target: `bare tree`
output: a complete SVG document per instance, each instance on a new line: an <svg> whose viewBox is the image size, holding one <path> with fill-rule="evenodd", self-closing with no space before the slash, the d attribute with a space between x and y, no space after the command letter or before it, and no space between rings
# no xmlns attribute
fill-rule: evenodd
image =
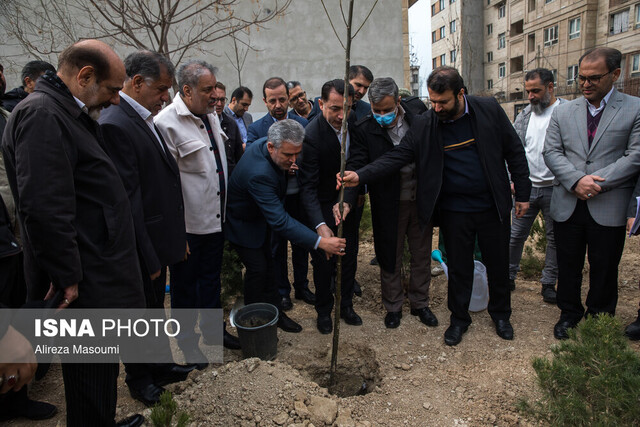
<svg viewBox="0 0 640 427"><path fill-rule="evenodd" d="M233 53L231 57L226 51L225 55L237 73L238 82L238 86L242 86L242 80L241 73L249 51L260 51L252 46L250 42L250 35L247 30L230 35L233 43ZM246 36L246 40L242 40L239 36L241 32Z"/></svg>
<svg viewBox="0 0 640 427"><path fill-rule="evenodd" d="M214 43L226 37L264 27L266 23L284 14L292 0L252 0L253 7L240 7L241 0L210 0L206 1L180 0L4 0L0 11L0 24L9 36L13 36L28 53L38 58L50 60L65 47L81 38L98 38L132 48L154 50L165 55L177 64L191 52L210 53ZM243 6L250 2L242 0Z"/></svg>

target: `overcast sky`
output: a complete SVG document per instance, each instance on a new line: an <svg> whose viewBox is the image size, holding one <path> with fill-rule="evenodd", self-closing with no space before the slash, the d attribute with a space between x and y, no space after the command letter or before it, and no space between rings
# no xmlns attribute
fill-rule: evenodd
<svg viewBox="0 0 640 427"><path fill-rule="evenodd" d="M430 36L431 32L430 11L430 0L420 0L409 9L409 29L410 41L412 48L416 53L418 58L418 62L420 66L420 75L421 89L420 96L427 96L426 84L426 80L431 70L431 43Z"/></svg>

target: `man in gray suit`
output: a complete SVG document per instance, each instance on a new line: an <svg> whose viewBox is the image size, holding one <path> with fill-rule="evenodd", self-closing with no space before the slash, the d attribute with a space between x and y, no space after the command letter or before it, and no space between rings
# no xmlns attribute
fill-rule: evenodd
<svg viewBox="0 0 640 427"><path fill-rule="evenodd" d="M224 109L224 113L228 115L234 119L239 128L243 143L243 147L247 140L247 128L253 123L253 119L248 110L252 102L253 95L250 89L241 85L232 92L231 99L228 105Z"/></svg>
<svg viewBox="0 0 640 427"><path fill-rule="evenodd" d="M562 314L554 329L554 337L565 340L568 336L567 330L575 326L583 316L604 313L614 314L618 297L617 284L618 266L624 246L627 207L634 188L635 178L640 170L640 99L620 93L612 86L620 75L621 52L611 48L596 48L587 52L580 58L578 80L583 97L557 107L553 112L547 132L544 153L545 162L555 177L550 211L554 222L559 272L558 277L557 302ZM586 313L581 301L582 270L587 249L590 268L589 278L590 286L586 301Z"/></svg>

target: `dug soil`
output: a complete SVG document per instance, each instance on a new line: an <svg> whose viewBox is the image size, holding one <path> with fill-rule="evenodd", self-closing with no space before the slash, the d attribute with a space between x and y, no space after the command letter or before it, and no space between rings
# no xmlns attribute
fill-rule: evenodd
<svg viewBox="0 0 640 427"><path fill-rule="evenodd" d="M449 322L446 278L442 275L432 279L430 306L441 323L436 327L427 327L409 313L408 303L404 305L401 325L396 329L386 329L383 323L385 312L381 304L379 269L369 263L374 256L372 238L364 238L360 250L357 278L362 287L363 296L354 298L354 308L364 321L362 327L340 324L339 387L331 393L327 389L332 340L332 335L321 335L315 328L316 314L314 308L296 299L288 315L303 325L303 332L295 334L278 331L278 357L271 362L242 358L241 352L224 350L224 364L210 366L202 371L193 371L185 382L166 387L175 394L179 410L188 412L193 426L324 426L490 426L538 425L517 411L516 405L521 398L534 399L539 396L531 360L535 357L551 357L550 349L556 342L551 331L559 316L558 307L542 302L539 281L518 279L512 297L514 341L504 341L496 335L493 323L486 311L472 314L473 323L457 347L445 346L442 336ZM640 297L640 238L628 239L620 266L618 318L625 325L636 319ZM58 406L59 414L51 420L38 422L38 426L65 425L64 389L59 365L54 365L45 379L31 386L30 398L50 401ZM118 420L137 412L149 417L149 410L129 396L122 368L118 383ZM35 424L24 419L12 421L9 425L22 426ZM630 343L633 349L640 352L640 342ZM584 268L584 279L588 284L588 268Z"/></svg>

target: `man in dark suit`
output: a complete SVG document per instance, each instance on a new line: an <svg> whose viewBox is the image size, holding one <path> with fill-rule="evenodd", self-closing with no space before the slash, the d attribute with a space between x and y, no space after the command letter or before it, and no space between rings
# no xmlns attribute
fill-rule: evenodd
<svg viewBox="0 0 640 427"><path fill-rule="evenodd" d="M505 161L515 188L515 209L517 217L521 217L528 208L531 185L525 153L519 138L499 104L492 98L465 96L463 79L455 68L439 67L432 72L428 80L429 95L433 108L417 117L400 144L374 162L355 172L345 172L345 183L368 183L385 177L411 162L416 162L417 184L417 205L421 223L426 226L435 214L440 223L447 251L449 272L448 293L448 305L451 312L451 323L444 335L445 344L453 346L460 342L471 321L468 311L472 288L474 271L473 254L476 235L487 268L490 297L488 311L495 324L497 335L506 340L513 340L513 329L509 319L511 314L510 292L508 282L510 215L512 203L509 179Z"/></svg>
<svg viewBox="0 0 640 427"><path fill-rule="evenodd" d="M278 326L289 332L300 332L303 328L283 313L274 279L271 245L271 233L275 232L308 250L320 248L328 254L341 254L345 247L345 240L330 236L322 237L288 215L284 208L283 202L286 192L286 174L301 153L304 134L303 126L292 120L282 120L272 126L269 130L267 138L258 141L247 149L229 182L225 235L238 252L246 268L244 279L245 295L245 304L260 302L268 302L279 308L280 312Z"/></svg>
<svg viewBox="0 0 640 427"><path fill-rule="evenodd" d="M338 200L338 192L335 183L336 173L340 171L341 128L344 117L343 108L345 87L343 80L337 79L325 83L322 88L319 102L322 114L312 121L305 130L304 149L300 169L302 186L301 193L302 202L308 216L310 225L323 237L332 237L337 230L333 212ZM331 313L334 303L331 287L332 277L335 271L335 259L319 251L312 251L313 273L316 293L317 329L325 335L332 331ZM362 325L362 320L354 310L352 301L357 255L355 249L357 234L356 215L346 216L343 229L347 247L342 263L342 285L341 316L349 325ZM349 85L347 94L349 104L353 98L353 88ZM351 131L347 133L347 154L348 156Z"/></svg>
<svg viewBox="0 0 640 427"><path fill-rule="evenodd" d="M232 117L224 113L226 99L226 88L224 84L217 80L215 87L216 95L216 101L215 110L219 120L222 129L228 138L225 142L225 146L228 169L228 175L230 176L244 151L242 138L237 124Z"/></svg>
<svg viewBox="0 0 640 427"><path fill-rule="evenodd" d="M429 267L431 250L432 230L431 224L423 226L419 223L416 199L417 182L415 161L387 178L369 185L369 190L376 256L380 267L380 275L382 300L387 312L384 322L387 328L395 328L400 325L404 295L401 274L406 235L411 259L409 289L407 293L411 306L411 314L418 316L423 323L429 326L438 326L438 320L428 307L431 276ZM389 77L374 79L369 89L372 112L356 123L353 140L347 165L348 170L356 170L373 161L400 143L403 136L408 132L416 117L405 103L400 100L396 83ZM357 201L359 188L350 188L345 195L353 207Z"/></svg>
<svg viewBox="0 0 640 427"><path fill-rule="evenodd" d="M118 105L113 105L103 111L99 120L104 138L105 149L116 166L128 193L132 211L147 308L164 309L167 266L178 262L184 258L186 250L186 237L183 206L179 172L176 162L153 125L153 118L168 100L175 68L162 54L148 51L139 51L129 55L124 61L127 77ZM157 403L164 390L162 385L184 380L195 365L182 366L174 364L141 364L125 363L127 374L126 381L132 396L149 406ZM169 343L167 339L166 350L170 353Z"/></svg>
<svg viewBox="0 0 640 427"><path fill-rule="evenodd" d="M232 117L238 126L243 144L246 144L247 140L247 132L248 128L253 122L252 115L247 112L252 102L253 95L251 90L243 85L233 90L231 95L231 99L228 105L224 109L224 113Z"/></svg>
<svg viewBox="0 0 640 427"><path fill-rule="evenodd" d="M135 232L128 196L116 168L101 146L99 125L95 122L104 106L119 103L119 91L126 76L124 65L112 49L104 43L96 40L83 40L64 50L59 57L58 74L47 72L37 82L35 92L17 106L7 124L2 144L5 163L21 226L24 231L23 237L27 282L31 299L41 299L59 290L62 294L61 308L144 308L145 301L136 247ZM93 364L62 363L68 426L114 425L118 363ZM126 421L128 425L140 425L145 419L139 415Z"/></svg>
<svg viewBox="0 0 640 427"><path fill-rule="evenodd" d="M248 129L247 144L250 144L260 138L267 136L268 129L277 121L287 118L292 119L304 126L308 125L308 121L298 115L288 111L289 105L289 92L285 81L279 77L272 77L265 81L263 85L263 100L269 112L259 120L251 124Z"/></svg>

